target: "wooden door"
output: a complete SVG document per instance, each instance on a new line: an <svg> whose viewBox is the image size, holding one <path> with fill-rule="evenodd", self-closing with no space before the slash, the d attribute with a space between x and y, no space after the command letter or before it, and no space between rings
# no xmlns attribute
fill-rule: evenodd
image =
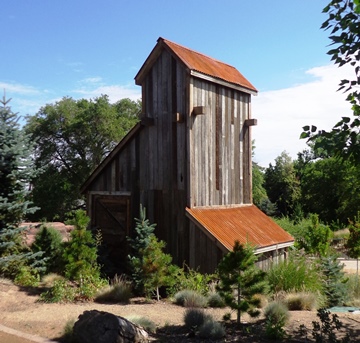
<svg viewBox="0 0 360 343"><path fill-rule="evenodd" d="M93 195L92 224L92 229L101 231L104 249L106 254L112 263L117 267L121 267L126 262L126 258L128 254L128 250L126 238L129 234L130 224L130 196L104 195Z"/></svg>

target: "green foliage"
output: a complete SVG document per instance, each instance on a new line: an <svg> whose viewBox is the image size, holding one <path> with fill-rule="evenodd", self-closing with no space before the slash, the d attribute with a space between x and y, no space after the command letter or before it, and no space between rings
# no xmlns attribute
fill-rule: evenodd
<svg viewBox="0 0 360 343"><path fill-rule="evenodd" d="M256 258L252 247L242 245L237 241L236 241L232 251L225 255L218 265L218 272L220 283L216 286L219 293L224 299L227 305L237 311L237 322L240 323L241 312L254 313L253 311L259 303L258 299L254 297L254 294L261 293L265 291L267 287L267 283L264 279L265 273L255 266Z"/></svg>
<svg viewBox="0 0 360 343"><path fill-rule="evenodd" d="M338 158L325 155L321 156L315 151L306 153L309 155L298 154L297 167L297 172L300 176L300 180L302 196L301 200L303 208L306 214L313 213L317 213L321 221L328 223L337 222L341 224L347 224L348 218L352 218L356 215L359 208L358 205L360 201L359 185L360 175L360 164L356 165Z"/></svg>
<svg viewBox="0 0 360 343"><path fill-rule="evenodd" d="M319 264L316 260L308 259L303 255L296 252L290 254L286 260L274 263L267 273L267 279L270 286L271 292L276 294L282 292L301 292L303 291L317 293L323 293L323 288L321 275L321 271Z"/></svg>
<svg viewBox="0 0 360 343"><path fill-rule="evenodd" d="M349 103L353 112L353 120L349 117L342 117L340 121L333 127L331 131L319 130L317 133L317 127L310 125L303 127L303 132L300 138L306 138L314 145L316 149L323 149L333 156L340 156L358 165L360 160L360 101L360 94L358 88L360 81L360 43L359 39L360 23L360 6L357 0L333 0L324 8L323 12L328 14L328 19L322 24L322 28L330 31L331 48L328 52L335 64L340 67L348 64L354 68L354 79L350 80L342 79L339 85L339 89L349 93L346 99Z"/></svg>
<svg viewBox="0 0 360 343"><path fill-rule="evenodd" d="M89 222L89 220L84 211L79 210L74 213L74 218L68 222L74 225L75 229L71 233L71 239L65 247L63 254L63 258L65 265L65 277L70 280L77 281L89 276L97 278L100 278L100 269L97 263L97 250L94 239L91 234L86 228Z"/></svg>
<svg viewBox="0 0 360 343"><path fill-rule="evenodd" d="M349 279L346 285L348 297L348 303L346 303L350 306L360 306L360 287L359 276L356 274L351 274L347 276Z"/></svg>
<svg viewBox="0 0 360 343"><path fill-rule="evenodd" d="M56 103L43 106L36 115L28 118L26 130L31 135L32 141L36 142L35 157L37 166L42 168L44 172L33 181L33 202L42 208L31 220L38 220L44 218L51 222L55 217L59 220L64 220L66 213L78 208L83 204L84 198L80 191L82 185L103 159L137 122L141 106L140 102L134 102L128 99L124 99L113 105L109 103L108 97L103 95L97 98L89 100L84 99L76 100L66 97Z"/></svg>
<svg viewBox="0 0 360 343"><path fill-rule="evenodd" d="M186 307L195 308L203 308L207 307L208 302L206 297L196 291L190 290L183 290L178 292L174 295L175 303L182 306Z"/></svg>
<svg viewBox="0 0 360 343"><path fill-rule="evenodd" d="M283 303L279 302L271 302L265 309L264 313L266 321L265 330L267 337L271 339L282 340L287 337L284 327L290 318L289 311Z"/></svg>
<svg viewBox="0 0 360 343"><path fill-rule="evenodd" d="M55 280L52 287L48 290L40 295L40 300L44 302L51 303L63 303L79 301L93 301L99 289L104 288L106 281L95 276L88 275L90 276L85 276L78 282L72 282L64 278Z"/></svg>
<svg viewBox="0 0 360 343"><path fill-rule="evenodd" d="M52 287L47 291L40 294L40 300L47 303L70 302L74 302L74 301L76 297L76 287L67 280L63 278L61 279L55 280Z"/></svg>
<svg viewBox="0 0 360 343"><path fill-rule="evenodd" d="M360 212L358 212L358 213L354 220L353 221L349 221L349 225L348 228L350 233L346 244L346 247L348 251L348 254L350 257L358 259L360 256Z"/></svg>
<svg viewBox="0 0 360 343"><path fill-rule="evenodd" d="M163 253L166 243L163 241L158 241L155 235L150 235L150 239L149 244L146 248L141 250L142 255L142 263L141 267L144 278L144 286L145 290L148 295L155 291L158 302L160 300L159 289L162 286L166 286L172 281L170 280L172 273L172 259L171 255Z"/></svg>
<svg viewBox="0 0 360 343"><path fill-rule="evenodd" d="M270 164L269 166L265 171L264 177L265 181L264 186L271 202L275 204L278 210L277 216L292 216L296 206L300 200L300 184L295 171L294 164L289 155L285 151L275 159L275 165Z"/></svg>
<svg viewBox="0 0 360 343"><path fill-rule="evenodd" d="M335 314L330 315L330 311L324 309L320 309L317 311L317 315L320 319L321 322L313 321L313 326L312 335L316 343L350 343L352 340L348 333L344 338L340 339L336 337L336 331L340 331L342 324L337 315Z"/></svg>
<svg viewBox="0 0 360 343"><path fill-rule="evenodd" d="M32 268L28 266L23 266L21 267L20 267L15 277L14 282L17 285L27 287L37 287L39 284L40 280L40 276L37 270Z"/></svg>
<svg viewBox="0 0 360 343"><path fill-rule="evenodd" d="M25 245L23 241L23 232L25 228L21 228L19 225L24 219L37 210L28 199L30 193L29 189L29 185L36 174L33 158L33 150L31 142L29 138L19 127L17 114L13 113L8 105L10 100L6 100L4 96L0 103L0 148L0 255L0 274L7 277L14 278L18 272L22 267L27 265L34 268L41 267L39 263L41 254L33 254Z"/></svg>
<svg viewBox="0 0 360 343"><path fill-rule="evenodd" d="M296 246L300 249L304 249L305 252L313 255L322 256L326 256L329 252L330 244L332 236L332 232L328 226L320 224L319 220L317 215L311 215L310 219L311 221L311 225L307 227L306 231L303 233L303 237L296 241Z"/></svg>
<svg viewBox="0 0 360 343"><path fill-rule="evenodd" d="M31 246L32 252L43 252L43 256L42 256L45 260L45 266L46 270L42 273L44 274L54 272L61 272L63 267L62 255L63 251L62 237L59 231L58 231L52 227L49 227L43 224L42 226L35 236L35 241Z"/></svg>
<svg viewBox="0 0 360 343"><path fill-rule="evenodd" d="M162 286L166 286L172 284L172 276L177 269L171 264L172 260L171 255L163 253L166 243L163 241L158 241L157 237L153 234L155 228L155 224L150 224L149 220L146 217L146 210L140 206L140 219L135 219L137 224L135 228L135 238L129 240L132 250L134 255L128 257L132 268L132 276L137 290L142 292L143 290L149 297L155 290L157 299L158 301L160 299L159 288Z"/></svg>
<svg viewBox="0 0 360 343"><path fill-rule="evenodd" d="M205 296L209 293L211 283L215 276L211 274L203 274L185 265L181 268L175 268L173 273L171 277L170 284L167 289L168 295L171 296L182 290L191 290L201 294Z"/></svg>
<svg viewBox="0 0 360 343"><path fill-rule="evenodd" d="M347 299L347 290L346 283L348 280L345 276L343 269L343 265L338 261L337 256L333 256L321 257L321 265L322 275L324 287L324 293L327 299L327 304L329 307L338 306L344 305Z"/></svg>

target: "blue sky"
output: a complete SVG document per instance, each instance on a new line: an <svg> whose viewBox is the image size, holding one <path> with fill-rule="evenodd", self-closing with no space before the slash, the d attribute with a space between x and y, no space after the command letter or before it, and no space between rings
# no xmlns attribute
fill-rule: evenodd
<svg viewBox="0 0 360 343"><path fill-rule="evenodd" d="M329 44L328 33L319 29L327 15L320 13L329 1L317 0L277 0L273 1L217 0L98 0L18 0L1 2L2 18L0 22L1 41L0 86L11 100L12 109L21 115L34 114L47 103L53 103L65 96L76 98L93 98L107 93L113 102L125 97L133 99L140 98L140 87L134 85L134 77L151 51L160 36L232 65L247 77L259 91L259 95L253 98L253 117L258 119L258 126L252 130L256 145L255 160L265 167L285 150L293 157L307 145L298 139L304 125L313 124L326 129L331 128L342 115L349 115L349 110L342 94L336 92L338 81L347 75L348 71L334 67L326 53Z"/></svg>

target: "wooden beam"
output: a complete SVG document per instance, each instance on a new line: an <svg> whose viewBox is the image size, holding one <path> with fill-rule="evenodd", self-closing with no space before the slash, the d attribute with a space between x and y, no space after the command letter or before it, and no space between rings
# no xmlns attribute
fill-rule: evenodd
<svg viewBox="0 0 360 343"><path fill-rule="evenodd" d="M244 124L249 127L250 126L256 126L257 124L257 119L246 119Z"/></svg>
<svg viewBox="0 0 360 343"><path fill-rule="evenodd" d="M196 115L201 115L205 114L209 112L209 107L207 106L195 106L193 109L193 114Z"/></svg>
<svg viewBox="0 0 360 343"><path fill-rule="evenodd" d="M173 122L179 123L183 123L184 121L184 117L181 113L177 112L178 113L174 113L173 116Z"/></svg>
<svg viewBox="0 0 360 343"><path fill-rule="evenodd" d="M142 117L141 120L141 125L144 126L153 126L154 124L154 118L144 117Z"/></svg>

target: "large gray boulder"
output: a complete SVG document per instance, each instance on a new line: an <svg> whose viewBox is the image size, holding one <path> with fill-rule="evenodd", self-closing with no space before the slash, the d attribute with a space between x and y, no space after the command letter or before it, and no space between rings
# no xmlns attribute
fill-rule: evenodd
<svg viewBox="0 0 360 343"><path fill-rule="evenodd" d="M128 343L132 342L141 343L148 342L148 333L142 328L134 324L122 317L109 313L95 310L86 311L81 315L79 316L78 321L74 324L73 333L76 342L87 343Z"/></svg>

